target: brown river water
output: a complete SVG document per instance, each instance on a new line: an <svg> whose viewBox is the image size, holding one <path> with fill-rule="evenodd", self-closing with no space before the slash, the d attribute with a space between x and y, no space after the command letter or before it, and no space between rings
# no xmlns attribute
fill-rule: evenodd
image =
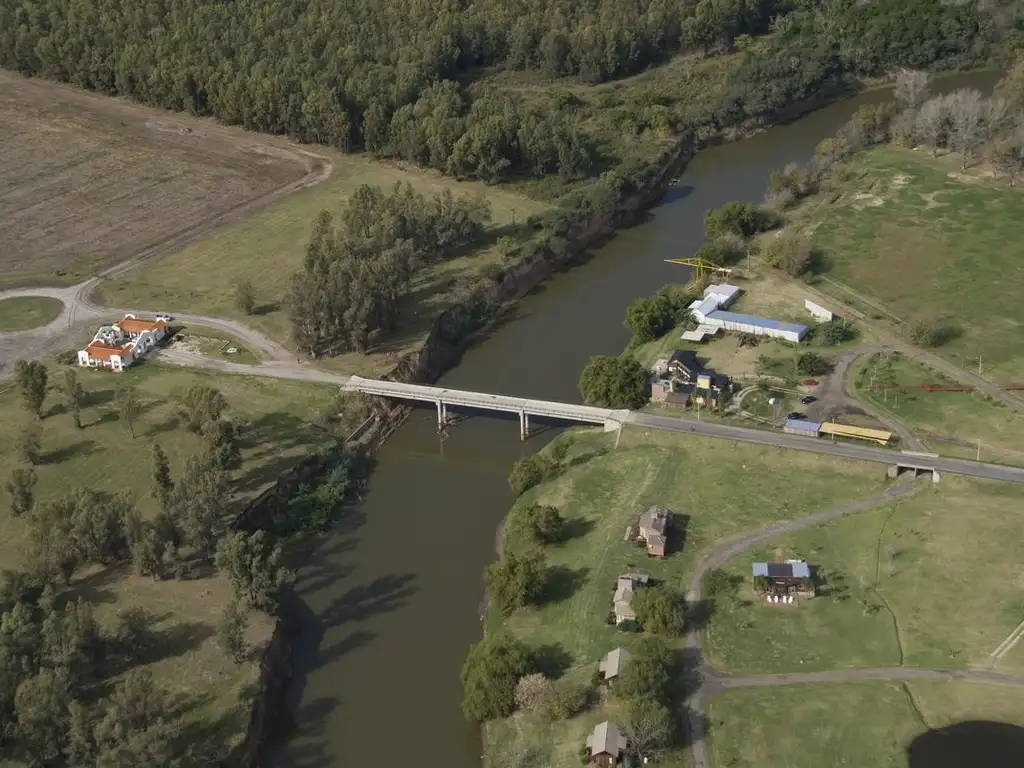
<svg viewBox="0 0 1024 768"><path fill-rule="evenodd" d="M482 569L495 558L496 529L514 500L506 480L512 461L541 447L558 432L549 428L520 444L517 421L477 414L457 425L443 443L437 433L433 406L416 412L383 446L359 511L343 519L301 570L295 587L304 628L294 647L291 704L297 726L292 739L272 756L271 764L280 768L479 768L482 749L478 728L461 715L459 671L468 646L481 638ZM702 243L704 211L732 200L761 201L769 173L791 161L806 162L819 141L833 135L860 105L889 98L888 90L875 90L817 111L789 125L774 127L748 139L700 152L644 224L621 232L586 263L556 276L522 301L511 316L464 355L459 365L440 380L444 386L572 402L578 402L577 379L588 358L596 354L618 354L630 340L622 322L627 304L683 277L682 268L663 261L688 255ZM970 86L990 91L997 72L944 77L938 84L944 90Z"/></svg>

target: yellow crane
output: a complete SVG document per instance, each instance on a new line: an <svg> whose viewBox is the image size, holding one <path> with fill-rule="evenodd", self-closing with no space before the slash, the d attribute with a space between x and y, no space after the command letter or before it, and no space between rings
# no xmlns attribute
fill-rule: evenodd
<svg viewBox="0 0 1024 768"><path fill-rule="evenodd" d="M689 267L693 268L695 279L699 281L708 273L718 274L727 276L733 272L733 269L719 266L700 258L685 258L681 259L666 259L665 262Z"/></svg>

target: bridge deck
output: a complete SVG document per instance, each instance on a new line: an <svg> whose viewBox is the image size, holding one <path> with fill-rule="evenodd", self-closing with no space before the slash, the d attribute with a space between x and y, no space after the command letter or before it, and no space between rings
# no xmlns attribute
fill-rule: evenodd
<svg viewBox="0 0 1024 768"><path fill-rule="evenodd" d="M437 387L379 380L352 376L342 388L347 391L356 391L371 395L382 396L459 406L470 407L601 424L613 421L624 421L628 412L588 406Z"/></svg>

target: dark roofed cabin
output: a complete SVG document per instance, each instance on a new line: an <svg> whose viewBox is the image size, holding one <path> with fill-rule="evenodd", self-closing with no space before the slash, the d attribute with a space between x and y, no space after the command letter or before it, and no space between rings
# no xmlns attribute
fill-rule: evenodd
<svg viewBox="0 0 1024 768"><path fill-rule="evenodd" d="M752 569L755 590L765 594L774 595L785 595L790 594L804 596L814 596L814 589L809 565L801 560L793 562L769 563L754 563Z"/></svg>

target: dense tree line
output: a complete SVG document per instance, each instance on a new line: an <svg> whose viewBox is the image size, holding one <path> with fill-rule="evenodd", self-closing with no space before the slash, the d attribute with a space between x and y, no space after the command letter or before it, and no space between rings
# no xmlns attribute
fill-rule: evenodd
<svg viewBox="0 0 1024 768"><path fill-rule="evenodd" d="M389 194L374 186L363 185L351 196L337 222L326 210L315 220L302 271L295 275L289 305L294 337L299 347L314 355L336 354L351 350L366 351L374 340L384 338L397 327L403 297L407 295L413 275L420 268L452 257L479 240L490 217L489 204L481 198L455 198L449 189L429 199L405 185L396 185Z"/></svg>
<svg viewBox="0 0 1024 768"><path fill-rule="evenodd" d="M941 3L934 0L828 0L689 0L676 4L655 0L447 0L443 4L261 0L215 3L198 0L154 0L146 3L15 0L0 7L0 66L158 105L349 150L363 148L377 155L402 157L455 175L497 180L512 174L582 176L594 169L594 151L569 102L540 112L509 93L468 87L477 76L497 69L534 70L596 82L637 73L679 51L712 52L731 49L741 38L776 30L769 45L752 51L720 101L700 106L698 123L730 124L817 94L823 84L844 74L876 74L895 66L923 67L964 61L979 53L995 34L989 14L968 3Z"/></svg>

